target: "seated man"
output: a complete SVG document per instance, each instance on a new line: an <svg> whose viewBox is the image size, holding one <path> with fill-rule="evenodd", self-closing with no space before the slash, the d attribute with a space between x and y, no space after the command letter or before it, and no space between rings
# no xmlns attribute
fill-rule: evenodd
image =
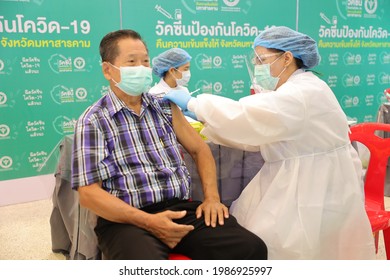
<svg viewBox="0 0 390 280"><path fill-rule="evenodd" d="M217 189L215 165L209 148L185 119L178 107L166 101L157 99L146 93L151 85L152 78L147 47L137 32L130 30L119 30L105 35L100 44L103 74L110 84L110 92L85 111L77 122L73 151L72 186L79 191L80 204L98 215L96 230L99 247L107 259L167 259L169 253L183 254L193 259L267 259L267 248L262 240L239 225L233 216L229 216L227 208L221 203ZM202 182L205 198L203 202L189 201L190 187L190 176L179 151L179 143L191 154L196 164Z"/></svg>

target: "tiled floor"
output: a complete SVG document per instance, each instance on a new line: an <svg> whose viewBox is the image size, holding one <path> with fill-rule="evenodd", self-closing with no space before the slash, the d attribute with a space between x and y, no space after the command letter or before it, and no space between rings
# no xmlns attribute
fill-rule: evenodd
<svg viewBox="0 0 390 280"><path fill-rule="evenodd" d="M54 254L51 250L51 237L49 220L52 208L52 201L49 199L25 203L0 207L0 259L17 260L62 260L66 258L61 254Z"/></svg>
<svg viewBox="0 0 390 280"><path fill-rule="evenodd" d="M51 237L49 220L52 208L52 202L50 199L22 204L6 206L0 207L0 260L63 260L66 258L61 254L56 254L51 251ZM382 240L380 240L380 246L377 258L382 260L386 259ZM390 197L386 197L385 200L387 207L390 211Z"/></svg>

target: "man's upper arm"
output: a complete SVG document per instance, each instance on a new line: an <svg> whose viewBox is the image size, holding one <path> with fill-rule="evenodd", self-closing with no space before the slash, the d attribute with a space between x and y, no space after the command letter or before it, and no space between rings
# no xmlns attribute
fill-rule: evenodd
<svg viewBox="0 0 390 280"><path fill-rule="evenodd" d="M105 178L104 173L101 167L101 163L105 157L105 151L104 138L101 132L90 122L85 121L78 123L75 133L73 146L72 169L72 187L76 189L81 186L89 185L96 182L103 181Z"/></svg>
<svg viewBox="0 0 390 280"><path fill-rule="evenodd" d="M189 123L185 118L181 111L176 105L172 103L171 105L172 111L172 120L175 133L178 140L181 145L192 155L200 150L206 145L203 140L195 130Z"/></svg>

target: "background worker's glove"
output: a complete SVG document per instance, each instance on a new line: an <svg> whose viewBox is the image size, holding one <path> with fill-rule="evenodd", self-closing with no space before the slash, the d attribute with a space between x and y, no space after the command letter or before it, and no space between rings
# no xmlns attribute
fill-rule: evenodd
<svg viewBox="0 0 390 280"><path fill-rule="evenodd" d="M191 97L189 93L183 90L170 90L162 99L169 100L174 103L178 106L183 110L183 112L187 110L187 105Z"/></svg>
<svg viewBox="0 0 390 280"><path fill-rule="evenodd" d="M193 119L197 121L198 121L196 114L194 112L190 111L187 109L182 111L184 115Z"/></svg>

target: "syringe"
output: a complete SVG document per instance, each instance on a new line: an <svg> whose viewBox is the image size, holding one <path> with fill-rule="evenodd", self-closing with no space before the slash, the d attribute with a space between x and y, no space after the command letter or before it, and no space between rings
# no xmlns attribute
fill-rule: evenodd
<svg viewBox="0 0 390 280"><path fill-rule="evenodd" d="M161 13L165 16L170 19L173 19L172 15L161 7L160 5L156 5L155 8L157 11Z"/></svg>

